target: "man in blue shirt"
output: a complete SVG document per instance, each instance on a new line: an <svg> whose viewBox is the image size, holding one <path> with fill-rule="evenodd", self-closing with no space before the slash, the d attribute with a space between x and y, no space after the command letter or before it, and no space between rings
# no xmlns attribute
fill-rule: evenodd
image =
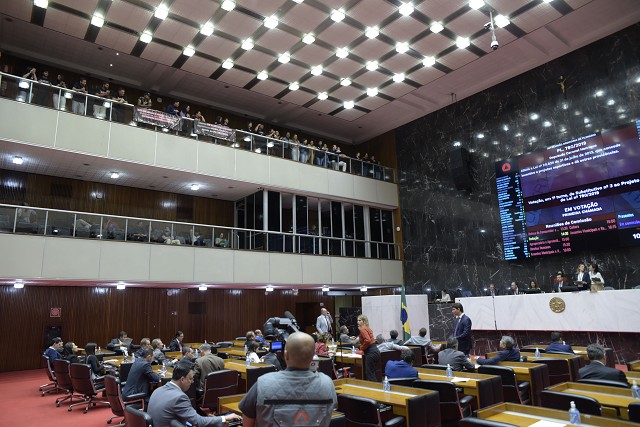
<svg viewBox="0 0 640 427"><path fill-rule="evenodd" d="M480 365L495 365L502 361L513 361L520 362L520 352L518 348L514 348L515 343L512 337L508 336L502 336L500 343L500 349L501 349L497 355L493 357L488 359L483 358L479 358L475 361Z"/></svg>
<svg viewBox="0 0 640 427"><path fill-rule="evenodd" d="M552 341L545 351L548 353L575 353L570 345L566 345L562 339L560 332L551 332L551 341Z"/></svg>
<svg viewBox="0 0 640 427"><path fill-rule="evenodd" d="M395 378L418 378L418 371L413 366L415 359L414 354L412 350L402 350L401 355L401 360L397 361L391 360L387 362L385 369L385 376L390 379Z"/></svg>
<svg viewBox="0 0 640 427"><path fill-rule="evenodd" d="M63 358L60 352L63 346L62 338L57 337L52 339L51 345L44 351L44 355L48 357L50 366L53 371L54 365L54 360Z"/></svg>

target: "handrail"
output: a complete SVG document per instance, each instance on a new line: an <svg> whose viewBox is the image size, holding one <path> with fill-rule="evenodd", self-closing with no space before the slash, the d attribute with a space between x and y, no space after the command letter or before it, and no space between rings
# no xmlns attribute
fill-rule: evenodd
<svg viewBox="0 0 640 427"><path fill-rule="evenodd" d="M171 129L176 131L177 136L193 137L197 139L208 137L213 138L213 142L228 141L231 148L243 148L244 143L248 143L248 151L275 156L313 165L338 170L360 176L388 182L397 182L397 170L382 165L351 157L343 153L339 155L314 147L289 140L276 139L244 130L228 128L231 132L225 137L199 135L196 131L196 120L191 117L178 117ZM32 103L48 108L66 111L66 100L76 97L83 97L82 110L73 112L105 120L118 122L136 127L140 124L148 123L157 131L168 132L169 125L136 119L136 108L145 108L126 102L118 102L113 99L76 91L71 87L60 87L53 83L45 83L15 75L0 72L0 84L4 79L17 82L17 94L14 99L19 102ZM124 120L123 111L115 110L122 109L130 112L131 120ZM1 96L8 98L5 94L9 88L2 88ZM166 115L164 111L148 108L149 110ZM51 98L55 94L58 98L42 100L42 97ZM33 88L44 89L41 93ZM88 111L91 106L94 112ZM114 106L120 107L114 110Z"/></svg>
<svg viewBox="0 0 640 427"><path fill-rule="evenodd" d="M126 216L33 207L8 204L0 204L0 232L22 233L64 237L130 241L152 243L161 243L157 240L152 240L152 234L156 234L156 238L162 238L159 232L170 226L170 232L166 237L173 243L181 237L187 242L187 237L193 246L213 246L236 249L253 249L260 248L269 252L304 253L364 258L400 259L400 249L398 244L391 242L382 242L350 238L298 233L294 231L285 232L172 221ZM148 222L144 240L133 233L134 225L137 221ZM110 225L116 219L124 223L124 227L115 227L112 231ZM44 222L32 221L32 215L37 218L39 212L44 212ZM79 219L91 227L80 230L78 226ZM215 244L220 232L225 235L221 245ZM86 219L98 216L100 220L91 225ZM55 218L55 214L69 216L65 219ZM56 221L68 221L61 226ZM357 251L364 252L364 256L358 256ZM8 217L3 222L2 215ZM60 234L67 229L68 234ZM180 233L189 233L188 237ZM160 227L153 226L160 223ZM229 243L229 236L233 241Z"/></svg>

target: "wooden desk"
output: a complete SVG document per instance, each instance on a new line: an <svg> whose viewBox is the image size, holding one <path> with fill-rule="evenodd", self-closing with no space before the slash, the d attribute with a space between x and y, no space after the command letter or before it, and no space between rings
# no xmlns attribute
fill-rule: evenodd
<svg viewBox="0 0 640 427"><path fill-rule="evenodd" d="M479 418L485 419L490 421L507 423L523 427L527 427L541 420L559 423L563 426L568 424L568 412L553 409L508 403L504 403L480 410L477 414ZM629 427L638 426L638 424L626 421L614 420L604 417L581 414L581 418L582 426L587 427L593 426L600 427Z"/></svg>
<svg viewBox="0 0 640 427"><path fill-rule="evenodd" d="M237 395L224 396L218 398L219 402L219 413L223 414L229 412L233 412L242 415L242 413L239 408L240 401L244 398L245 394L235 394ZM342 416L344 414L333 410L332 417Z"/></svg>
<svg viewBox="0 0 640 427"><path fill-rule="evenodd" d="M627 363L627 367L629 371L640 371L640 360L635 360Z"/></svg>
<svg viewBox="0 0 640 427"><path fill-rule="evenodd" d="M251 366L246 366L246 362L233 359L224 359L224 364L226 369L233 370L239 372L242 379L246 381L247 377L247 369L272 366L268 364L262 363L251 363Z"/></svg>
<svg viewBox="0 0 640 427"><path fill-rule="evenodd" d="M473 407L476 409L486 407L503 401L504 400L494 396L492 382L496 381L496 386L500 388L499 394L503 396L501 391L502 383L500 378L492 375L480 374L469 372L461 372L453 371L453 378L447 377L445 371L435 369L417 368L420 380L430 380L454 382L457 387L461 387L465 395L474 396L475 400Z"/></svg>
<svg viewBox="0 0 640 427"><path fill-rule="evenodd" d="M610 416L624 419L628 419L628 413L627 409L629 404L639 401L631 397L631 390L617 387L601 386L582 383L568 382L555 385L547 389L549 390L559 392L582 395L594 398L603 406L603 416Z"/></svg>
<svg viewBox="0 0 640 427"><path fill-rule="evenodd" d="M339 366L337 367L342 367L346 366L351 367L351 372L359 379L364 379L364 363L362 355L358 354L353 354L349 351L337 351L334 360Z"/></svg>
<svg viewBox="0 0 640 427"><path fill-rule="evenodd" d="M539 359L563 359L567 361L567 366L569 375L571 381L577 381L579 378L578 370L584 365L584 361L581 355L576 355L563 354L545 353L541 353L540 358L536 358L533 353L526 352L522 352L521 356L527 358L527 362L531 362L535 361ZM499 353L497 352L486 353L486 357L489 358L496 356Z"/></svg>
<svg viewBox="0 0 640 427"><path fill-rule="evenodd" d="M628 382L632 385L634 379L637 383L640 387L640 371L628 371L624 372Z"/></svg>
<svg viewBox="0 0 640 427"><path fill-rule="evenodd" d="M201 348L199 347L205 343L203 342L199 343L182 343L183 347L186 346L190 347L191 348L195 351L195 350Z"/></svg>
<svg viewBox="0 0 640 427"><path fill-rule="evenodd" d="M164 354L166 358L171 360L173 359L177 359L179 360L183 357L182 352L176 352L168 351L164 353Z"/></svg>
<svg viewBox="0 0 640 427"><path fill-rule="evenodd" d="M547 366L543 364L524 362L499 362L498 366L506 366L512 368L515 373L517 381L521 382L525 381L529 382L530 386L531 400L533 405L540 405L540 394L545 388L549 386L549 371Z"/></svg>

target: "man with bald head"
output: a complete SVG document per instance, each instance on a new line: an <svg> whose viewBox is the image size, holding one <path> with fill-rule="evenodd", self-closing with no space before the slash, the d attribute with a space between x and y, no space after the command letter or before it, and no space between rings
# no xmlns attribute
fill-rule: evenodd
<svg viewBox="0 0 640 427"><path fill-rule="evenodd" d="M265 374L260 377L240 402L239 407L243 414L243 426L248 427L274 425L276 417L281 425L312 426L329 426L333 410L337 400L333 384L329 376L311 371L310 367L315 351L315 343L311 336L302 332L296 332L288 337L284 351L284 356L287 366L287 370Z"/></svg>

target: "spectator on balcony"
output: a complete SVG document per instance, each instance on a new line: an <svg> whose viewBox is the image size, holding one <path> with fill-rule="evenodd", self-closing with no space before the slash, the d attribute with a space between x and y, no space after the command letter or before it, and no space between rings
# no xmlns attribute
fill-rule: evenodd
<svg viewBox="0 0 640 427"><path fill-rule="evenodd" d="M225 127L230 127L229 122L229 118L224 118L222 125Z"/></svg>
<svg viewBox="0 0 640 427"><path fill-rule="evenodd" d="M214 123L216 125L222 126L223 124L223 120L222 116L216 116ZM252 127L250 126L249 126L250 128ZM251 123L250 124L251 126Z"/></svg>
<svg viewBox="0 0 640 427"><path fill-rule="evenodd" d="M382 179L382 167L381 167L379 162L376 160L374 155L372 155L370 159L371 164L372 162L373 177L378 180Z"/></svg>
<svg viewBox="0 0 640 427"><path fill-rule="evenodd" d="M66 99L64 96L65 91L61 89L67 89L67 87L64 76L65 75L59 74L57 76L57 83L53 85L59 89L55 89L52 95L53 101L53 107L57 109L64 110L66 109Z"/></svg>
<svg viewBox="0 0 640 427"><path fill-rule="evenodd" d="M168 244L179 245L181 244L180 239L176 238L175 234L171 229L170 227L166 226L164 227L163 233L161 237L163 241L163 243Z"/></svg>
<svg viewBox="0 0 640 427"><path fill-rule="evenodd" d="M119 223L115 220L115 219L111 218L106 222L105 227L105 229L107 237L107 239L114 239L118 238L121 230Z"/></svg>
<svg viewBox="0 0 640 427"><path fill-rule="evenodd" d="M206 121L200 110L198 110L195 115L193 119L202 123L206 123Z"/></svg>
<svg viewBox="0 0 640 427"><path fill-rule="evenodd" d="M264 138L256 137L255 136L253 147L252 147L255 152L259 154L264 152L266 147L266 142ZM262 123L258 123L254 129L253 133L264 136L265 135L264 126Z"/></svg>
<svg viewBox="0 0 640 427"><path fill-rule="evenodd" d="M343 153L341 151L340 147L336 147L336 151L335 152L337 156L337 165L336 169L339 169L346 173L347 164L345 160L349 156L347 156Z"/></svg>
<svg viewBox="0 0 640 427"><path fill-rule="evenodd" d="M328 160L328 167L337 171L338 165L337 145L333 144L330 150L329 149L327 154Z"/></svg>
<svg viewBox="0 0 640 427"><path fill-rule="evenodd" d="M130 232L131 232L130 236L130 240L138 241L142 242L144 241L148 241L148 227L145 227L143 220L139 220L135 226L131 227Z"/></svg>
<svg viewBox="0 0 640 427"><path fill-rule="evenodd" d="M51 83L49 80L49 70L44 70L38 80L41 84L36 86L34 89L34 102L39 105L48 106L48 101L50 97L51 89L50 87Z"/></svg>
<svg viewBox="0 0 640 427"><path fill-rule="evenodd" d="M373 172L372 166L370 163L370 161L368 153L365 153L362 158L362 176L366 177L370 177L370 175L374 173Z"/></svg>
<svg viewBox="0 0 640 427"><path fill-rule="evenodd" d="M326 164L326 153L323 149L322 141L319 141L315 155L315 161L316 165L321 166L325 166Z"/></svg>
<svg viewBox="0 0 640 427"><path fill-rule="evenodd" d="M16 214L18 223L27 224L35 224L37 221L37 212L30 208L29 204L23 203L23 208L18 208Z"/></svg>
<svg viewBox="0 0 640 427"><path fill-rule="evenodd" d="M89 104L92 105L92 109L94 117L101 119L105 119L107 116L107 109L110 103L90 98L89 100ZM110 99L110 86L109 82L104 82L101 87L97 88L94 92L94 95L100 97L105 98L106 100Z"/></svg>
<svg viewBox="0 0 640 427"><path fill-rule="evenodd" d="M351 173L358 175L362 175L363 170L363 166L362 157L360 153L361 152L357 152L355 158L352 160L351 165Z"/></svg>
<svg viewBox="0 0 640 427"><path fill-rule="evenodd" d="M314 141L312 140L311 140L308 147L309 157L308 163L312 165L316 164L315 163L315 159L317 150L317 148Z"/></svg>
<svg viewBox="0 0 640 427"><path fill-rule="evenodd" d="M167 108L166 112L171 115L178 117L180 116L180 102L176 100L173 104L170 104Z"/></svg>
<svg viewBox="0 0 640 427"><path fill-rule="evenodd" d="M18 94L17 101L21 101L23 102L30 103L33 95L33 86L31 81L37 81L37 69L32 66L28 66L22 76L22 78L29 81L20 80L20 86L24 86L20 90Z"/></svg>
<svg viewBox="0 0 640 427"><path fill-rule="evenodd" d="M72 88L75 93L74 94L72 100L72 112L76 114L80 114L84 115L85 113L86 94L88 94L87 87L87 79L83 77L79 81L74 84Z"/></svg>
<svg viewBox="0 0 640 427"><path fill-rule="evenodd" d="M112 107L112 120L117 122L124 123L124 109L126 108L121 105L127 103L127 100L124 88L120 87L116 95L112 98L113 102Z"/></svg>
<svg viewBox="0 0 640 427"><path fill-rule="evenodd" d="M300 146L300 156L299 161L302 163L307 163L309 158L309 150L308 145L309 147L308 138L307 140L306 138L301 141Z"/></svg>
<svg viewBox="0 0 640 427"><path fill-rule="evenodd" d="M139 107L148 108L152 108L152 101L150 97L150 93L146 92L144 95L139 97L137 102L137 106Z"/></svg>
<svg viewBox="0 0 640 427"><path fill-rule="evenodd" d="M182 109L179 114L183 119L181 129L183 133L188 135L188 134L192 133L192 124L190 111L190 107L191 106L187 105L182 108Z"/></svg>
<svg viewBox="0 0 640 427"><path fill-rule="evenodd" d="M218 237L217 236L213 244L217 247L229 248L229 242L225 237L223 232L221 232Z"/></svg>

